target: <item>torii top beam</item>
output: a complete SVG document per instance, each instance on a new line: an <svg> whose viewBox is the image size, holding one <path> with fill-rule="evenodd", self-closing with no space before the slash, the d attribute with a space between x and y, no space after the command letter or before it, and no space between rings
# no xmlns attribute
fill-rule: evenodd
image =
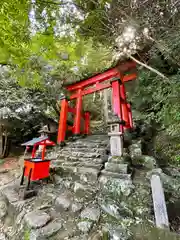
<svg viewBox="0 0 180 240"><path fill-rule="evenodd" d="M105 81L114 77L119 77L120 75L124 75L124 73L132 69L135 69L136 67L136 63L133 61L128 61L115 68L112 68L102 73L96 75L85 80L83 80L77 83L72 84L66 87L67 90L70 91L76 91L76 90L85 88L91 85ZM131 74L123 76L123 79L120 79L124 82L132 80L136 78L136 73L132 73L134 74Z"/></svg>

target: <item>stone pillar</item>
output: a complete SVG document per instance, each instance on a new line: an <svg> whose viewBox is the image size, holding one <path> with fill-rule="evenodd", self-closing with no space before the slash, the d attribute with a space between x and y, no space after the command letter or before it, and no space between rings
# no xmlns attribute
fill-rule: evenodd
<svg viewBox="0 0 180 240"><path fill-rule="evenodd" d="M111 156L122 156L123 154L123 137L122 132L119 131L121 122L119 118L117 116L113 116L115 117L109 121L108 122L109 126L110 124L110 133L109 131L108 135L110 138L110 148Z"/></svg>
<svg viewBox="0 0 180 240"><path fill-rule="evenodd" d="M129 114L127 101L126 97L126 93L124 84L121 84L120 87L120 92L121 102L121 106L122 118L125 122L124 130L129 129L130 127L130 123Z"/></svg>
<svg viewBox="0 0 180 240"><path fill-rule="evenodd" d="M61 108L59 121L58 134L57 142L58 144L63 146L65 143L66 130L67 126L67 122L68 106L68 101L65 96L61 96Z"/></svg>
<svg viewBox="0 0 180 240"><path fill-rule="evenodd" d="M120 92L120 84L121 82L119 78L113 78L111 82L112 88L112 97L113 113L117 115L120 118L118 119L123 119L122 116L122 111L121 104L122 104ZM124 130L123 125L119 125L120 129L118 130L121 131L123 133Z"/></svg>
<svg viewBox="0 0 180 240"><path fill-rule="evenodd" d="M78 97L76 101L76 111L74 123L74 135L80 135L81 131L81 120L82 104L82 91L80 88L78 91Z"/></svg>
<svg viewBox="0 0 180 240"><path fill-rule="evenodd" d="M165 199L163 188L160 177L158 174L152 174L151 179L151 184L152 194L154 209L156 225L159 228L165 228L169 229L169 223L167 211Z"/></svg>

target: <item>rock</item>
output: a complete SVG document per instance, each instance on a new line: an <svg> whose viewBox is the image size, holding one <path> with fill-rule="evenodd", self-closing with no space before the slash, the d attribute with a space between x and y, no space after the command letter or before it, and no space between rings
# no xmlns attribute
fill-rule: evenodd
<svg viewBox="0 0 180 240"><path fill-rule="evenodd" d="M143 166L148 169L152 169L156 167L156 159L154 157L150 156L142 155L141 157L141 161Z"/></svg>
<svg viewBox="0 0 180 240"><path fill-rule="evenodd" d="M70 196L69 194L64 193L57 198L56 199L55 204L58 209L67 211L70 207L71 203Z"/></svg>
<svg viewBox="0 0 180 240"><path fill-rule="evenodd" d="M4 187L6 188L2 189L2 193L5 195L8 200L8 202L12 203L16 202L20 200L19 197L18 193L16 192L14 186L7 186L9 187Z"/></svg>
<svg viewBox="0 0 180 240"><path fill-rule="evenodd" d="M163 169L164 173L171 176L176 178L179 179L180 177L180 170L176 168L172 167L167 167Z"/></svg>
<svg viewBox="0 0 180 240"><path fill-rule="evenodd" d="M81 213L81 218L86 219L93 221L97 221L96 222L99 220L100 216L100 209L97 207L88 207L84 209Z"/></svg>
<svg viewBox="0 0 180 240"><path fill-rule="evenodd" d="M21 200L23 201L12 202L11 205L14 209L16 212L16 214L19 214L23 209L25 205L25 201Z"/></svg>
<svg viewBox="0 0 180 240"><path fill-rule="evenodd" d="M142 156L141 144L135 143L133 144L129 147L131 159L134 161L141 156Z"/></svg>
<svg viewBox="0 0 180 240"><path fill-rule="evenodd" d="M74 188L74 192L75 192L77 198L91 198L94 193L94 188L89 187L86 183L86 186L81 184L82 183L75 182Z"/></svg>
<svg viewBox="0 0 180 240"><path fill-rule="evenodd" d="M74 191L75 193L79 191L77 190L83 191L83 193L86 189L87 188L83 185L77 182L75 182L74 187Z"/></svg>
<svg viewBox="0 0 180 240"><path fill-rule="evenodd" d="M26 211L24 208L18 215L16 219L16 223L17 225L21 224L22 221L26 213Z"/></svg>
<svg viewBox="0 0 180 240"><path fill-rule="evenodd" d="M95 169L96 168L91 168L79 167L78 169L77 167L77 172L85 176L86 176L88 182L89 181L97 181L98 176L99 174L99 170Z"/></svg>
<svg viewBox="0 0 180 240"><path fill-rule="evenodd" d="M106 171L114 172L118 173L127 174L128 170L128 164L120 164L107 162L106 164L105 162L105 167Z"/></svg>
<svg viewBox="0 0 180 240"><path fill-rule="evenodd" d="M111 156L108 158L108 162L111 163L123 164L126 160L127 159L123 156Z"/></svg>
<svg viewBox="0 0 180 240"><path fill-rule="evenodd" d="M70 239L72 240L88 240L87 235L88 234L84 234L82 235L73 237L73 238Z"/></svg>
<svg viewBox="0 0 180 240"><path fill-rule="evenodd" d="M82 204L77 202L78 203L73 203L71 207L73 213L75 213L81 211L81 210L83 207L83 205Z"/></svg>
<svg viewBox="0 0 180 240"><path fill-rule="evenodd" d="M134 188L134 185L133 185L131 180L115 179L111 179L104 185L104 189L106 193L107 192L118 198L122 196L122 195L127 196L129 196L132 192Z"/></svg>
<svg viewBox="0 0 180 240"><path fill-rule="evenodd" d="M129 238L129 237L124 229L119 229L121 228L117 229L112 229L108 232L110 232L110 236L111 240L128 240Z"/></svg>
<svg viewBox="0 0 180 240"><path fill-rule="evenodd" d="M0 199L0 220L6 216L7 212L7 205L4 199Z"/></svg>
<svg viewBox="0 0 180 240"><path fill-rule="evenodd" d="M88 239L89 240L103 240L102 236L103 236L102 232L95 232L97 233L93 233Z"/></svg>
<svg viewBox="0 0 180 240"><path fill-rule="evenodd" d="M147 179L150 180L150 179L153 174L157 174L157 175L161 176L161 175L163 172L161 168L155 168L155 169L148 171L146 175Z"/></svg>
<svg viewBox="0 0 180 240"><path fill-rule="evenodd" d="M163 169L153 169L153 170L148 172L146 176L150 181L150 179L152 175L152 174L159 175L163 185L164 191L167 192L171 193L172 196L176 198L179 198L180 196L180 191L179 193L180 186L179 179L175 178L172 177L165 174L162 170Z"/></svg>
<svg viewBox="0 0 180 240"><path fill-rule="evenodd" d="M6 236L2 233L0 233L0 240L6 240Z"/></svg>
<svg viewBox="0 0 180 240"><path fill-rule="evenodd" d="M70 187L71 189L72 183L72 182L67 180L65 180L67 181L63 180L64 186L69 189Z"/></svg>
<svg viewBox="0 0 180 240"><path fill-rule="evenodd" d="M105 213L110 215L116 218L117 219L122 219L122 217L119 212L119 207L114 204L105 204L107 205L103 204L101 206L102 209Z"/></svg>
<svg viewBox="0 0 180 240"><path fill-rule="evenodd" d="M79 222L77 225L80 231L86 233L88 233L91 229L93 225L93 222L87 221L81 221L83 222Z"/></svg>
<svg viewBox="0 0 180 240"><path fill-rule="evenodd" d="M45 226L50 220L50 216L46 213L40 210L35 210L35 211L27 213L24 218L27 225L31 228L37 229L38 228Z"/></svg>
<svg viewBox="0 0 180 240"><path fill-rule="evenodd" d="M60 220L56 220L52 222L51 222L47 225L42 228L36 230L32 230L30 234L30 240L40 240L44 239L43 240L48 238L54 235L62 228L62 224Z"/></svg>
<svg viewBox="0 0 180 240"><path fill-rule="evenodd" d="M116 219L120 219L128 217L133 217L133 214L131 210L127 208L128 207L122 204L118 206L113 203L109 203L111 202L107 203L101 204L101 207L103 211L107 214L108 214L116 218Z"/></svg>
<svg viewBox="0 0 180 240"><path fill-rule="evenodd" d="M55 184L62 184L63 182L63 178L56 174L52 177L54 177L54 180Z"/></svg>

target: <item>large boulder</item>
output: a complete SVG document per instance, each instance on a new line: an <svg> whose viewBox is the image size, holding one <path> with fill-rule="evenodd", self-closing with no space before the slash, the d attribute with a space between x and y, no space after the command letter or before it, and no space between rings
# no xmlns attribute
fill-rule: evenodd
<svg viewBox="0 0 180 240"><path fill-rule="evenodd" d="M30 212L25 215L25 221L28 226L28 227L36 229L44 226L50 221L51 217L46 213L40 210L37 210Z"/></svg>

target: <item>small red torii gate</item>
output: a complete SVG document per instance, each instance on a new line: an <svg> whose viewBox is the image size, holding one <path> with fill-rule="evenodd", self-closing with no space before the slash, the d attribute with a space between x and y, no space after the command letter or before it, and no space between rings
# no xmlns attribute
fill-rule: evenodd
<svg viewBox="0 0 180 240"><path fill-rule="evenodd" d="M70 99L68 100L64 95L61 99L61 107L59 123L57 143L63 145L64 145L67 127L67 118L68 112L74 113L74 126L70 127L74 135L78 135L81 134L81 125L80 127L81 118L83 117L85 121L85 125L83 133L88 135L90 132L89 128L90 124L90 112L85 112L82 116L82 104L83 96L99 91L109 88L112 88L112 94L113 110L114 114L118 115L123 124L121 125L120 130L123 134L124 129L133 128L131 107L126 98L126 94L125 87L124 83L133 80L137 78L136 63L133 61L122 62L119 66L110 69L102 73L98 74L94 76L76 83L66 86L67 91L71 93ZM68 101L73 100L76 99L76 107L72 108L68 105ZM129 74L128 71L132 71Z"/></svg>

